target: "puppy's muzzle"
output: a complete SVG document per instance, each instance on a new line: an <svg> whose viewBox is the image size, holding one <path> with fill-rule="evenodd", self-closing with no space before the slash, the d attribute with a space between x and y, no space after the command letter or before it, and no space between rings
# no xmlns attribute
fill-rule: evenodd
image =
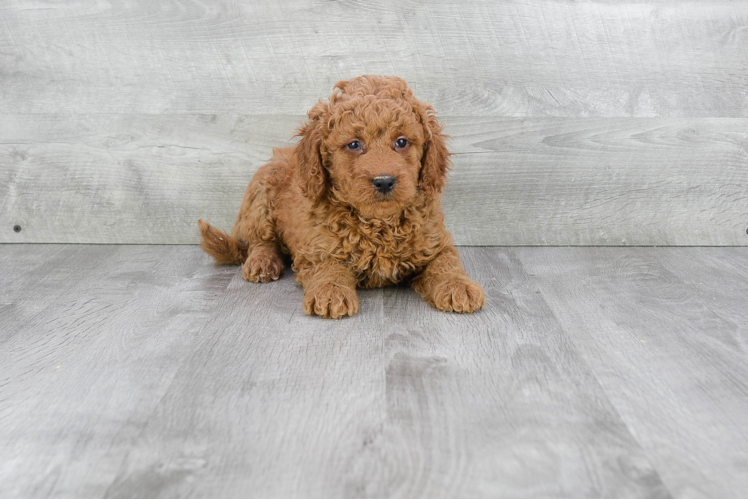
<svg viewBox="0 0 748 500"><path fill-rule="evenodd" d="M382 176L377 176L372 179L372 182L375 188L379 193L386 194L394 189L396 181L395 177L387 175L380 175Z"/></svg>

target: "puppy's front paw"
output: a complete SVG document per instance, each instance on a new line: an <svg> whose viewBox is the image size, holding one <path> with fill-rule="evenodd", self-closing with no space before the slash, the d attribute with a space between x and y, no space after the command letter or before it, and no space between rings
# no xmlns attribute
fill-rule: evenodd
<svg viewBox="0 0 748 500"><path fill-rule="evenodd" d="M330 283L326 283L305 292L303 303L305 313L309 315L316 315L326 318L339 319L345 316L351 316L357 313L359 304L356 291L350 288L337 285Z"/></svg>
<svg viewBox="0 0 748 500"><path fill-rule="evenodd" d="M436 284L426 298L434 306L442 311L462 313L471 313L481 309L485 302L485 293L481 285L465 276L458 276L448 278Z"/></svg>
<svg viewBox="0 0 748 500"><path fill-rule="evenodd" d="M275 248L264 246L260 246L252 249L248 257L242 266L242 275L245 280L257 283L265 283L279 279L284 266L282 259L278 252Z"/></svg>

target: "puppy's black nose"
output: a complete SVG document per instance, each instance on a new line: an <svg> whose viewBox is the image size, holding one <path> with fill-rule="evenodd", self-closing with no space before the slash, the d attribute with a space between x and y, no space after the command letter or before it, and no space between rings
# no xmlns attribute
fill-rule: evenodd
<svg viewBox="0 0 748 500"><path fill-rule="evenodd" d="M373 179L372 182L374 186L377 191L383 194L389 193L394 187L396 182L393 176L382 175L384 176L378 176Z"/></svg>

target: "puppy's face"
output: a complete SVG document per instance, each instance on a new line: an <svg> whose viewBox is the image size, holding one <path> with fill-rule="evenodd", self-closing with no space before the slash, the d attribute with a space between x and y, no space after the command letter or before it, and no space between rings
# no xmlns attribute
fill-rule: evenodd
<svg viewBox="0 0 748 500"><path fill-rule="evenodd" d="M414 202L418 192L419 177L424 151L424 128L413 111L396 100L378 100L369 103L361 102L344 114L332 128L322 147L331 190L338 199L354 207L362 216L370 218L383 218L401 212L405 207Z"/></svg>
<svg viewBox="0 0 748 500"><path fill-rule="evenodd" d="M412 203L438 195L443 186L450 155L445 146L441 128L431 107L415 98L403 79L368 75L351 80L338 82L328 103L319 102L309 113L310 120L300 131L301 140L296 148L298 175L301 190L310 199L316 202L333 199L352 206L363 216L369 218L385 218L399 213Z"/></svg>

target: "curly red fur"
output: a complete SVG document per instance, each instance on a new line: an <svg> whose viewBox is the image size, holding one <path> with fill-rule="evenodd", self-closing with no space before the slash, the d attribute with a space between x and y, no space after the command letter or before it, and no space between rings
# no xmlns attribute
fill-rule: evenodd
<svg viewBox="0 0 748 500"><path fill-rule="evenodd" d="M378 287L407 282L433 306L445 311L474 312L486 303L482 287L467 276L445 226L439 198L450 163L442 128L432 107L416 99L404 79L369 75L337 83L327 103L319 101L309 112L309 121L299 130L300 140L296 148L276 149L272 160L255 174L246 191L231 237L200 220L201 247L220 263L242 263L243 275L248 281L263 282L278 279L283 269L283 253L291 256L297 280L304 286L304 312L332 318L355 314L359 308L355 287ZM375 179L389 178L395 183L390 192L375 188Z"/></svg>

